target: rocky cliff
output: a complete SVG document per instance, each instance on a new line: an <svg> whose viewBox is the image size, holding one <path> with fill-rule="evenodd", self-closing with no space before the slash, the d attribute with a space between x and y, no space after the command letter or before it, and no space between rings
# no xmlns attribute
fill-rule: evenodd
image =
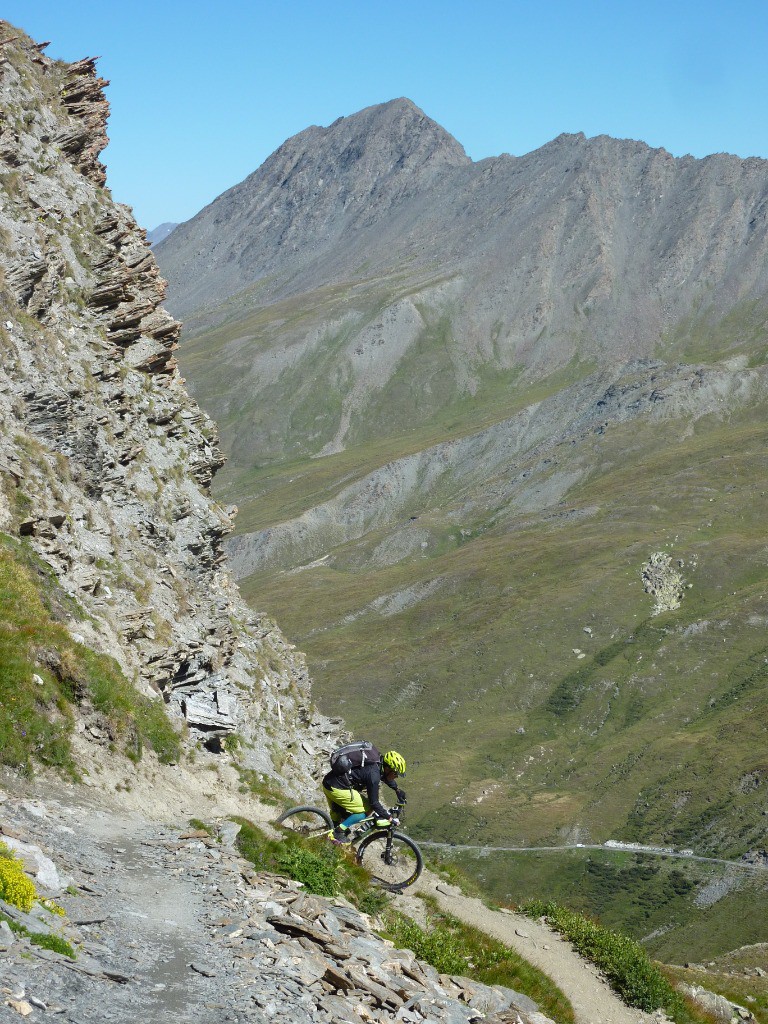
<svg viewBox="0 0 768 1024"><path fill-rule="evenodd" d="M209 496L211 478L224 461L214 424L189 397L174 359L181 325L161 307L165 288L145 235L127 207L113 203L98 156L106 143L108 104L92 58L71 64L52 61L25 35L3 22L0 26L0 264L1 268L0 377L0 530L23 539L71 602L58 611L79 643L112 655L141 692L166 705L169 715L195 739L218 751L227 734L237 733L245 766L273 775L277 754L285 779L303 779L316 751L306 740L308 728L321 741L332 729L312 708L306 665L271 621L245 607L226 569L222 540L232 529L233 508L224 508Z"/></svg>

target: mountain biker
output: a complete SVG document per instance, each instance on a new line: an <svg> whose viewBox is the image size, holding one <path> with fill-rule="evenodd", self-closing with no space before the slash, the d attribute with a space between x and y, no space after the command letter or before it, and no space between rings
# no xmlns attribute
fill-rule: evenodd
<svg viewBox="0 0 768 1024"><path fill-rule="evenodd" d="M337 843L349 843L351 839L348 829L357 822L362 820L373 810L378 816L376 826L387 827L392 819L391 812L379 801L379 788L381 781L394 791L400 804L406 802L406 794L396 783L396 778L405 776L406 766L405 759L397 751L389 750L381 757L381 761L370 761L359 767L352 767L343 774L335 773L333 769L323 778L322 786L334 824L333 841Z"/></svg>

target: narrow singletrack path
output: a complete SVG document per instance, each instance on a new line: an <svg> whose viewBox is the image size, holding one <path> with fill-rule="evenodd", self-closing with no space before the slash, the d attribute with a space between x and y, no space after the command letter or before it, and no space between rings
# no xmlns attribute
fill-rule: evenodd
<svg viewBox="0 0 768 1024"><path fill-rule="evenodd" d="M459 889L442 881L427 870L414 888L434 897L442 910L506 944L550 977L568 998L573 1006L577 1024L656 1024L667 1018L628 1007L613 991L595 967L577 954L569 943L541 923L518 914L491 910L478 899L463 895Z"/></svg>

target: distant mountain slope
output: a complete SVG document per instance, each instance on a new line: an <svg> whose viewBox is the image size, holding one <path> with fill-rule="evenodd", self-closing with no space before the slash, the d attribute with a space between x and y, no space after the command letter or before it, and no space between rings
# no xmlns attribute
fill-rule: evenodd
<svg viewBox="0 0 768 1024"><path fill-rule="evenodd" d="M208 333L200 351L217 353L205 385L190 371L194 386L229 395L218 416L236 415L237 427L226 424L235 460L257 450L260 463L284 453L328 454L389 431L391 423L422 425L512 379L540 380L575 363L585 369L680 353L680 338L718 321L738 305L761 300L768 290L768 161L722 156L677 159L637 142L567 135L522 158L504 156L473 164L453 139L408 101L398 100L302 133L285 143L259 170L174 231L156 252L170 287L169 308L186 319L186 339ZM196 357L187 345L189 370Z"/></svg>
<svg viewBox="0 0 768 1024"><path fill-rule="evenodd" d="M170 307L188 318L179 358L194 394L219 422L230 459L217 492L241 507L229 553L251 603L275 613L308 653L322 704L367 734L393 733L415 759L419 826L435 837L493 841L624 837L739 853L761 840L768 797L763 728L768 575L762 519L768 384L768 162L723 155L678 159L638 142L564 135L529 155L470 162L459 145L407 101L399 100L302 133L161 245L157 258L171 283ZM677 595L665 611L656 587Z"/></svg>
<svg viewBox="0 0 768 1024"><path fill-rule="evenodd" d="M462 336L462 347L482 362L535 365L567 362L573 354L646 355L669 327L685 315L708 309L723 312L739 300L763 294L768 286L768 162L725 155L678 159L638 142L565 135L523 158L504 156L472 164L458 143L408 101L400 99L340 120L326 129L310 128L289 140L253 174L180 227L161 246L157 256L169 281L171 311L189 319L192 334L198 330L198 315L246 288L233 308L240 312L329 285L404 272L412 289L437 278L453 283L449 293L434 303ZM232 316L233 306L217 312L215 319Z"/></svg>
<svg viewBox="0 0 768 1024"><path fill-rule="evenodd" d="M163 240L177 227L177 223L171 222L164 222L155 228L147 232L147 239L150 245L154 246Z"/></svg>

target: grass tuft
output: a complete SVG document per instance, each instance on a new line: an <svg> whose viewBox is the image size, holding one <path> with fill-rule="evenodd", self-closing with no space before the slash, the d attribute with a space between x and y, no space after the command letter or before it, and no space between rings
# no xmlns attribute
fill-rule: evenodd
<svg viewBox="0 0 768 1024"><path fill-rule="evenodd" d="M248 819L235 816L233 820L242 826L235 843L241 854L259 870L285 874L304 884L308 891L331 898L342 894L364 913L377 914L389 903L389 896L377 889L370 888L368 872L346 858L343 852L331 844L288 834L281 840L272 840Z"/></svg>
<svg viewBox="0 0 768 1024"><path fill-rule="evenodd" d="M30 775L35 762L61 769L74 778L78 772L72 756L70 740L74 720L73 704L93 709L103 717L114 739L119 740L126 755L137 761L141 756L145 745L153 748L163 763L177 762L181 755L181 740L166 715L163 704L140 695L113 659L75 642L56 616L56 585L42 572L36 571L27 549L0 534L0 762Z"/></svg>
<svg viewBox="0 0 768 1024"><path fill-rule="evenodd" d="M29 938L32 944L55 952L72 960L77 959L74 949L70 943L61 936L53 934L35 933L30 933Z"/></svg>

